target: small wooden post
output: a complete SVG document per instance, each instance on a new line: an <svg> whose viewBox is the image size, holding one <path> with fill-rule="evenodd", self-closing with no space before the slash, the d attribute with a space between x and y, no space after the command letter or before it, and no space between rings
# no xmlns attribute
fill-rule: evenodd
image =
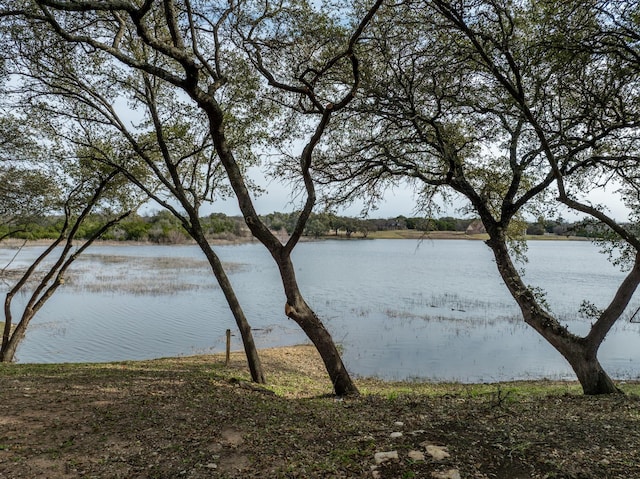
<svg viewBox="0 0 640 479"><path fill-rule="evenodd" d="M231 337L231 330L227 328L226 333L226 358L225 365L228 366L230 361L230 357Z"/></svg>

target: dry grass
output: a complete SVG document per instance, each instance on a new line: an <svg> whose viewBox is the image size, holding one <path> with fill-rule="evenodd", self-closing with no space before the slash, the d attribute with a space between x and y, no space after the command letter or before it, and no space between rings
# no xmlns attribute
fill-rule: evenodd
<svg viewBox="0 0 640 479"><path fill-rule="evenodd" d="M390 230L384 231L369 232L367 237L371 239L402 239L425 240L452 239L478 240L485 241L489 238L487 234L468 234L462 231L437 231L425 232L414 230ZM589 241L589 238L570 236L546 235L526 235L525 239L529 241L562 241L566 240L577 241ZM358 234L353 237L360 237Z"/></svg>
<svg viewBox="0 0 640 479"><path fill-rule="evenodd" d="M465 232L451 231L440 231L424 232L416 230L389 230L387 231L378 231L369 233L367 237L373 239L407 239L424 240L447 239L483 240L488 238L488 235L466 234Z"/></svg>

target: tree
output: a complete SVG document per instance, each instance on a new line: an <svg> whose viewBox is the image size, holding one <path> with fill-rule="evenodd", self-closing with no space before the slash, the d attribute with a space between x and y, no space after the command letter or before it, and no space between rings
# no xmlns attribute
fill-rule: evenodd
<svg viewBox="0 0 640 479"><path fill-rule="evenodd" d="M194 112L179 99L173 98L155 78L137 70L128 75L110 65L108 56L97 56L89 63L68 43L47 35L45 31L35 32L26 25L14 39L21 52L16 58L15 72L25 79L20 93L30 102L36 99L41 121L57 132L68 132L70 127L82 133L74 135L66 134L65 139L82 149L85 162L101 167L114 168L147 195L169 211L203 251L224 294L241 334L252 378L256 382L266 382L250 327L220 260L207 241L199 213L202 204L225 191L217 186L220 179L218 162L211 148L210 138L207 131L188 125L189 112ZM141 125L131 124L115 106L125 93L143 119ZM161 221L151 233L163 236L174 234L164 230ZM40 46L44 41L50 46L48 53L42 53ZM181 206L181 212L171 203L170 198ZM149 60L141 50L137 57Z"/></svg>
<svg viewBox="0 0 640 479"><path fill-rule="evenodd" d="M315 186L311 171L315 149L325 133L332 118L348 106L354 97L360 82L359 62L355 48L364 29L374 16L382 2L377 1L359 17L353 32L348 36L340 29L334 27L340 23L317 14L304 2L282 3L278 6L248 2L242 10L236 27L242 46L259 72L275 90L275 102L289 106L288 111L317 119L309 129L311 135L307 140L297 163L290 164L288 155L283 155L285 161L281 162L277 171L297 173L303 184L306 197L295 227L286 244L282 245L263 225L255 222L255 212L245 199L240 183L235 182L232 168L226 168L248 225L255 237L265 245L278 265L287 297L284 313L300 325L319 351L338 394L352 394L358 392L345 369L329 334L304 299L298 287L290 254L303 233L316 201ZM278 13L292 23L293 28L288 29L286 23L280 24L274 30L273 19ZM304 125L311 121L307 119L297 125Z"/></svg>
<svg viewBox="0 0 640 479"><path fill-rule="evenodd" d="M34 160L38 155L39 145L31 139L29 128L14 116L8 115L0 118L0 229L0 240L17 232L23 230L23 225L29 222L33 215L45 213L51 209L53 199L56 195L56 188L47 172L36 166Z"/></svg>
<svg viewBox="0 0 640 479"><path fill-rule="evenodd" d="M63 212L64 222L56 239L26 270L10 288L5 297L4 306L4 322L0 347L0 361L9 362L13 360L17 348L24 337L30 321L64 282L64 275L77 257L107 230L127 216L132 211L119 201L116 191L123 191L117 172L84 168L76 159L68 159L62 148L50 148L51 143L55 143L55 138L47 136L47 131L38 129L14 116L6 116L0 120L0 220L7 231L0 239L16 233L33 218L59 210ZM73 242L84 221L98 207L105 209L105 220L79 248L73 250ZM29 294L27 302L20 313L18 321L14 323L13 298L20 292ZM6 265L0 272L4 276L10 265ZM45 260L54 260L50 265L45 264ZM31 282L36 282L30 293ZM3 100L6 107L7 96ZM117 211L112 210L118 204Z"/></svg>
<svg viewBox="0 0 640 479"><path fill-rule="evenodd" d="M450 191L466 199L485 227L498 270L527 322L565 357L574 370L586 394L614 393L617 389L596 358L598 347L629 301L640 280L640 266L636 261L609 305L598 314L588 335L582 338L571 333L548 309L535 289L525 285L512 256L522 253L520 237L525 212L538 217L548 206L550 195L556 193L565 205L596 217L636 250L637 239L598 208L570 198L564 185L571 184L575 191L589 192L604 175L592 164L598 154L636 145L638 111L629 105L637 105L637 90L629 89L638 79L600 54L585 52L568 60L559 46L571 41L559 27L551 49L547 28L549 15L566 25L566 17L549 3L543 16L538 3L487 1L464 4L435 0L402 2L382 12L372 30L363 99L352 105L358 134L348 138L348 149L337 135L330 150L337 153L318 170L326 180L351 185L342 196L345 201L362 194L379 195L380 188L407 178L418 188L427 213L435 194ZM635 97L623 107L620 98ZM342 128L354 132L354 124Z"/></svg>
<svg viewBox="0 0 640 479"><path fill-rule="evenodd" d="M318 238L326 234L329 229L328 221L322 216L324 215L315 214L310 217L307 223L304 232L306 234Z"/></svg>
<svg viewBox="0 0 640 479"><path fill-rule="evenodd" d="M609 12L608 18L620 18L614 4L587 5L580 3L558 5L542 2L525 11L527 16L544 24L551 15L560 26L559 18L565 19L562 28L553 32L572 32L568 35L529 34L532 38L523 45L518 43L516 29L492 32L490 45L479 41L483 25L472 25L446 2L435 2L438 9L468 40L484 65L509 100L513 101L533 136L554 177L560 201L575 210L588 214L605 225L634 251L629 273L606 308L598 311L588 335L580 338L573 336L564 328L550 322L549 315L539 309L532 315L531 311L537 306L520 287L511 293L520 295L520 307L531 314L529 322L568 359L587 394L616 392L615 386L598 362L597 351L608 332L623 312L640 282L640 242L631 229L624 227L607 214L603 208L590 204L583 193L606 183L613 173L635 170L637 163L638 129L640 114L637 108L637 90L629 89L638 82L638 71L632 72L613 55L594 49L584 49L578 54L568 55L567 45L576 45L576 41L600 30L610 22L599 18L603 5ZM488 10L494 18L493 25L517 25L522 15L519 9L490 4ZM618 170L602 166L608 162L615 162ZM532 60L538 64L532 69Z"/></svg>
<svg viewBox="0 0 640 479"><path fill-rule="evenodd" d="M344 366L332 338L320 320L304 299L296 280L291 254L301 235L315 203L315 189L309 172L315 148L334 113L342 110L353 98L359 83L359 73L355 47L365 27L381 3L377 0L349 35L340 35L315 48L306 57L303 49L310 45L304 29L319 21L322 26L329 23L304 2L253 3L199 2L166 0L162 2L146 2L141 5L118 1L95 1L64 2L52 0L25 1L10 2L0 15L14 16L17 12L31 23L32 30L54 32L89 63L106 55L121 64L128 75L143 76L145 96L155 96L159 85L178 96L187 96L205 117L214 152L237 199L246 223L251 232L269 251L279 268L286 297L285 314L296 322L313 342L322 357L337 394L354 394L357 390ZM250 135L252 128L265 126L269 118L268 111L256 116L252 108L266 97L275 109L283 96L303 106L296 111L306 116L310 131L299 159L299 173L304 181L306 201L289 240L283 245L261 220L255 211L242 159L247 157L260 141ZM289 79L279 80L271 69L279 54L295 55L294 73ZM165 156L168 144L159 137L155 139ZM174 183L172 193L187 194L184 188ZM262 96L265 81L274 97ZM194 225L196 217L192 208L187 217ZM159 116L151 113L155 125ZM349 73L348 81L343 79L345 71Z"/></svg>
<svg viewBox="0 0 640 479"><path fill-rule="evenodd" d="M6 295L4 303L4 324L0 355L0 362L12 362L17 348L24 337L31 320L64 282L65 274L73 263L90 245L110 228L129 215L133 209L128 208L128 198L115 213L114 208L122 198L123 184L117 170L103 171L78 167L69 161L62 161L64 176L58 177L58 184L66 184L62 207L64 214L64 223L57 238L44 250L19 278ZM79 229L90 214L98 208L103 208L107 214L104 222L78 247L74 249L74 242ZM14 322L12 303L14 297L21 292L27 293L28 299L26 304L22 309L18 321ZM30 292L31 281L36 284Z"/></svg>

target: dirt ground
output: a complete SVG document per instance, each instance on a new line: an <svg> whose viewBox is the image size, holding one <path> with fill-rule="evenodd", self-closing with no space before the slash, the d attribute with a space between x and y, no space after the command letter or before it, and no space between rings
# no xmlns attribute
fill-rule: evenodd
<svg viewBox="0 0 640 479"><path fill-rule="evenodd" d="M248 384L242 355L236 354L227 368L220 357L205 356L138 362L89 365L0 365L0 478L356 478L365 477L394 478L640 478L640 403L637 384L621 385L629 393L610 397L584 397L574 384L542 382L467 386L459 385L395 384L359 379L361 397L350 399L334 398L316 353L308 346L261 351L271 383L264 389ZM396 451L398 458L386 461L375 468L375 453ZM446 453L437 458L426 453L428 445Z"/></svg>

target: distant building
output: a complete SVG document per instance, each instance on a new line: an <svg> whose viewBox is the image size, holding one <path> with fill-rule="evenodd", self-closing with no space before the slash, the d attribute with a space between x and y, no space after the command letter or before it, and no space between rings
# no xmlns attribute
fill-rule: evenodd
<svg viewBox="0 0 640 479"><path fill-rule="evenodd" d="M478 234L482 234L486 233L486 230L481 220L473 220L466 229L465 233L469 235Z"/></svg>

